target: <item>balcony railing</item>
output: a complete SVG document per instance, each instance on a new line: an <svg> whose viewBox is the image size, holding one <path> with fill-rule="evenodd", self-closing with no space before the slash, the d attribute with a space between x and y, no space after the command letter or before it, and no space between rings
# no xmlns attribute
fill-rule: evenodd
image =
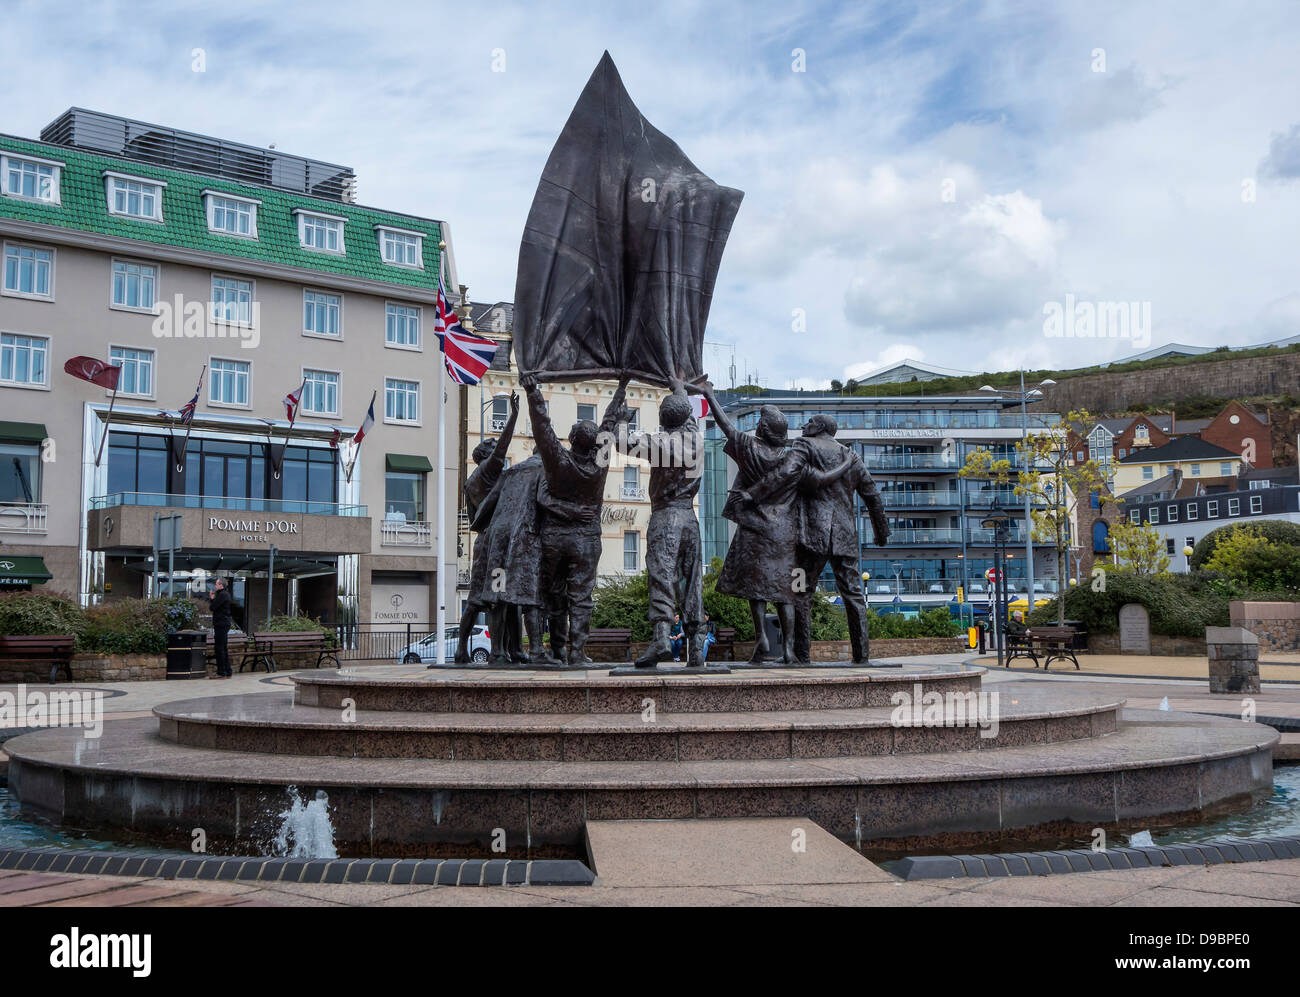
<svg viewBox="0 0 1300 997"><path fill-rule="evenodd" d="M215 510L356 517L366 517L368 513L366 505L346 505L338 503L303 500L133 492L119 492L90 498L91 510L123 506L137 506L184 509L211 509Z"/></svg>
<svg viewBox="0 0 1300 997"><path fill-rule="evenodd" d="M955 528L902 528L891 531L889 544L910 544L940 546L959 546L962 541L962 530ZM992 546L994 542L994 531L980 528L971 528L966 531L967 544L985 545ZM1009 530L1005 539L1008 546L1025 543L1026 537L1022 530ZM867 542L871 534L865 527L860 531L862 542Z"/></svg>
<svg viewBox="0 0 1300 997"><path fill-rule="evenodd" d="M381 520L381 546L398 546L429 547L432 543L432 528L429 522L392 519Z"/></svg>
<svg viewBox="0 0 1300 997"><path fill-rule="evenodd" d="M911 507L938 506L954 506L962 504L959 492L952 490L943 490L902 492L890 490L886 490L882 492L883 503L888 507L898 506Z"/></svg>
<svg viewBox="0 0 1300 997"><path fill-rule="evenodd" d="M891 599L895 596L940 596L953 597L961 583L960 579L942 578L901 578L873 576L866 584L870 601ZM991 592L992 585L981 577L969 580L964 593L967 600L983 602ZM1059 589L1056 579L1035 580L1035 594L1039 597L1055 594ZM1023 578L1010 578L1008 582L1008 590L1013 598L1024 595L1027 584Z"/></svg>
<svg viewBox="0 0 1300 997"><path fill-rule="evenodd" d="M869 455L864 459L869 470L945 470L956 469L961 466L955 455L949 456L937 453L930 454L923 453L919 454Z"/></svg>
<svg viewBox="0 0 1300 997"><path fill-rule="evenodd" d="M620 498L630 500L646 500L646 490L639 486L625 485L621 485Z"/></svg>
<svg viewBox="0 0 1300 997"><path fill-rule="evenodd" d="M48 505L27 503L0 503L0 532L23 534L44 534L48 532Z"/></svg>

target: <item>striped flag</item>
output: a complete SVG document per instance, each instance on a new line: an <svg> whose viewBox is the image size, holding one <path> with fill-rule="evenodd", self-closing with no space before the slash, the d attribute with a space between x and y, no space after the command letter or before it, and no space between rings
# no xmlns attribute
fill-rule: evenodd
<svg viewBox="0 0 1300 997"><path fill-rule="evenodd" d="M466 385L478 384L491 365L498 346L496 342L465 331L456 313L449 305L440 273L434 330L443 353L448 373L455 383Z"/></svg>
<svg viewBox="0 0 1300 997"><path fill-rule="evenodd" d="M375 397L373 394L372 399L367 413L361 425L353 437L352 442L354 447L359 447L365 436L367 435L374 423L374 409Z"/></svg>
<svg viewBox="0 0 1300 997"><path fill-rule="evenodd" d="M294 391L287 394L283 399L286 410L286 417L291 424L295 421L297 412L300 404L302 393L305 388L305 378L301 386Z"/></svg>
<svg viewBox="0 0 1300 997"><path fill-rule="evenodd" d="M702 395L692 395L690 398L693 414L696 419L702 419L706 417L710 411L709 403L706 397Z"/></svg>

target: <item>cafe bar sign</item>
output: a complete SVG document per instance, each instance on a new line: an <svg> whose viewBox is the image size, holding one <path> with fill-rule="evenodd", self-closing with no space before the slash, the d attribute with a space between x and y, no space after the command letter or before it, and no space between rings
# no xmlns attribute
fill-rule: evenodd
<svg viewBox="0 0 1300 997"><path fill-rule="evenodd" d="M207 529L209 533L234 534L238 542L251 543L269 543L275 536L299 535L299 522L282 519L250 520L208 516Z"/></svg>

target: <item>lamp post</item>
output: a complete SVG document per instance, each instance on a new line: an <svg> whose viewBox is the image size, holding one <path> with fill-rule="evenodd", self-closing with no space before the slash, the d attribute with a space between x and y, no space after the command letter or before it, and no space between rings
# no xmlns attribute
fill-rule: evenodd
<svg viewBox="0 0 1300 997"><path fill-rule="evenodd" d="M998 665L1003 667L1004 661L1003 633L1005 629L1004 610L1006 603L1006 585L1005 552L1007 537L1007 524L1010 518L1000 502L995 500L981 524L983 528L993 531L995 556L994 599L994 636L997 649Z"/></svg>
<svg viewBox="0 0 1300 997"><path fill-rule="evenodd" d="M870 609L869 594L869 582L871 577L870 573L864 571L861 576L863 584L865 611L869 613Z"/></svg>
<svg viewBox="0 0 1300 997"><path fill-rule="evenodd" d="M982 386L979 391L995 391L1014 402L1019 402L1021 409L1021 459L1026 465L1025 470L1029 471L1027 443L1027 403L1041 401L1045 397L1041 388L1053 386L1057 383L1052 379L1045 379L1036 387L1026 390L1023 368L1019 371L1020 383L1020 392L1011 392L988 385ZM1024 510L1025 520L1025 535L1027 599L1028 606L1031 610L1034 603L1034 589L1035 585L1033 549L1031 495L1026 489Z"/></svg>

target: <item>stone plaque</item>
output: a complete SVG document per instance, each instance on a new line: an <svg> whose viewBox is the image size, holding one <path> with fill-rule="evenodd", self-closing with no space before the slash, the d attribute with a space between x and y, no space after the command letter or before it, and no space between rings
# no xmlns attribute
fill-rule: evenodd
<svg viewBox="0 0 1300 997"><path fill-rule="evenodd" d="M1141 604L1125 604L1119 611L1120 653L1150 654L1150 633L1149 614Z"/></svg>

